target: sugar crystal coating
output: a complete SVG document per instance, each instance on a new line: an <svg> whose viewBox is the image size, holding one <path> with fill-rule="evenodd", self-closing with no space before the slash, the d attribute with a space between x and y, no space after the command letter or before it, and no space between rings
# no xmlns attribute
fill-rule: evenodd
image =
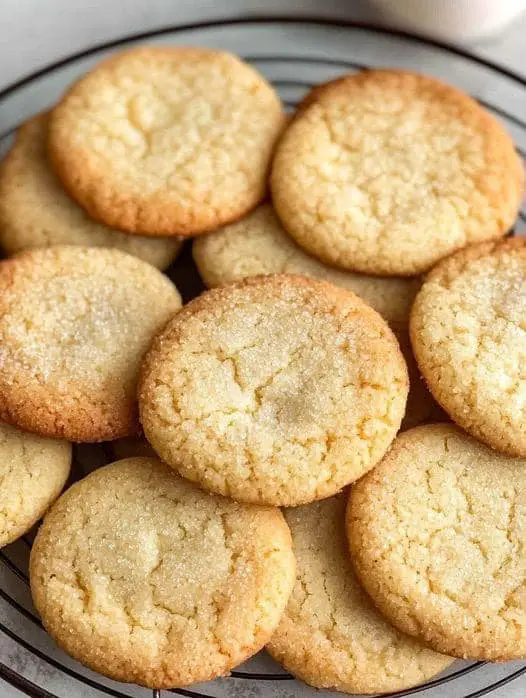
<svg viewBox="0 0 526 698"><path fill-rule="evenodd" d="M115 679L157 688L178 687L228 674L232 668L259 650L275 629L294 583L295 564L288 527L278 509L238 504L225 498L210 495L176 476L167 466L152 458L129 458L101 468L70 488L51 510L39 532L31 554L30 575L33 598L47 630L68 653L90 667Z"/></svg>
<svg viewBox="0 0 526 698"><path fill-rule="evenodd" d="M280 505L294 505L329 496L373 467L383 455L398 430L405 409L408 387L407 369L393 333L379 315L350 292L327 283L291 274L251 278L239 283L209 291L187 305L154 340L143 364L139 390L141 421L147 437L159 456L183 475L213 491L246 501Z"/></svg>

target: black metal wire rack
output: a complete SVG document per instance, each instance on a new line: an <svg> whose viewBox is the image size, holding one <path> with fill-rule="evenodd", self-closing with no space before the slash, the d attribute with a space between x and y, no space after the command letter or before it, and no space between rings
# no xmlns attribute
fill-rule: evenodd
<svg viewBox="0 0 526 698"><path fill-rule="evenodd" d="M12 644L14 653L23 652L28 659L46 670L55 672L69 682L65 693L56 693L51 681L44 681L26 666L22 667L16 662L0 661L0 679L30 698L48 698L110 696L114 698L160 698L170 693L188 698L222 698L235 693L224 681L236 683L235 696L244 696L241 684L247 683L247 696L285 696L284 692L253 691L255 687L288 685L287 696L303 695L290 675L279 672L279 667L266 671L233 671L231 679L223 680L219 694L211 683L204 689L179 689L169 692L134 688L106 680L84 669L57 651L45 634L30 601L27 565L32 537L24 536L20 541L0 551L0 638ZM403 46L427 47L438 55L451 58L454 72L464 66L474 66L480 74L495 84L495 89L483 90L483 95L472 90L477 99L506 123L516 138L518 152L526 159L526 77L457 48L406 33L357 23L327 20L322 18L250 17L179 26L127 37L89 49L48 66L0 91L0 126L4 126L1 107L10 99L20 97L22 109L28 113L8 117L10 122L0 135L0 151L6 147L20 122L32 112L25 102L34 102L33 112L48 106L42 95L31 100L31 90L38 90L45 79L84 60L131 43L172 37L176 40L180 33L192 33L192 43L207 42L207 31L214 31L211 42L214 46L221 30L240 32L266 27L272 37L274 31L291 32L292 40L298 27L324 27L331 36L372 37L380 48L383 40ZM287 42L287 50L281 51L277 38L269 54L269 49L249 51L232 48L268 75L280 93L287 108L292 109L305 92L321 79L328 79L338 74L371 67L371 61L349 59L352 49L339 56L328 48L321 51L291 50L291 42ZM502 665L495 673L487 672L488 662L473 662L453 667L450 672L418 687L390 694L391 698L419 695L443 696L442 686L450 698L481 698L526 675L526 666L519 664ZM192 261L190 250L187 246L168 273L176 281L185 301L199 294L202 286ZM111 447L76 447L74 478L80 477L93 467L111 460ZM499 87L502 81L523 98L524 107L512 108L508 101L504 107ZM480 684L466 691L463 679L477 672L484 676ZM516 231L526 233L526 208L519 215ZM373 65L382 64L381 56ZM412 67L425 69L417 63Z"/></svg>

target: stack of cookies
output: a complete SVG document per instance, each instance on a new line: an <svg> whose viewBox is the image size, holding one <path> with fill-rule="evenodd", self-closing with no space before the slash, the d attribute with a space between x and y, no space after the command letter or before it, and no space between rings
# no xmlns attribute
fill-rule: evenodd
<svg viewBox="0 0 526 698"><path fill-rule="evenodd" d="M24 124L0 169L0 242L10 258L0 263L0 447L3 456L0 541L3 546L27 531L50 506L31 552L30 579L35 605L48 632L71 656L110 678L156 688L181 687L225 675L263 647L293 675L314 686L352 693L392 692L428 681L458 657L495 661L526 658L526 243L507 238L520 206L524 185L523 168L503 126L468 96L432 78L397 70L370 70L315 87L287 122L278 95L259 73L233 55L208 49L147 47L111 57L75 83L52 111ZM185 238L195 238L192 257L208 290L184 305L175 284L161 272L175 257ZM117 461L97 469L59 496L71 468L71 443L110 441Z"/></svg>

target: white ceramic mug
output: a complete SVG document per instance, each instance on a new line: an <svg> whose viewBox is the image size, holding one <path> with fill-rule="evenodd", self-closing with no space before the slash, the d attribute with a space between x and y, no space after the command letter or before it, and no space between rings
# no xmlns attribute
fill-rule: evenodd
<svg viewBox="0 0 526 698"><path fill-rule="evenodd" d="M526 0L373 0L375 4L383 10L384 18L399 27L449 41L473 40L490 37L506 27L526 8Z"/></svg>

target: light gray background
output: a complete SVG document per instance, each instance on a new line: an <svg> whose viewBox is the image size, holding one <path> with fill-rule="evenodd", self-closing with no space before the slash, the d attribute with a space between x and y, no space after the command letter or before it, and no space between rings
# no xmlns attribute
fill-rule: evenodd
<svg viewBox="0 0 526 698"><path fill-rule="evenodd" d="M382 17L364 0L258 0L136 0L0 0L0 89L55 60L94 45L129 34L182 23L208 19L267 14L309 15L377 22L382 22ZM526 15L523 15L499 37L473 44L469 48L474 52L526 75ZM490 694L496 698L526 698L526 677ZM0 698L20 698L22 694L12 689L0 680ZM445 688L444 698L458 698Z"/></svg>

